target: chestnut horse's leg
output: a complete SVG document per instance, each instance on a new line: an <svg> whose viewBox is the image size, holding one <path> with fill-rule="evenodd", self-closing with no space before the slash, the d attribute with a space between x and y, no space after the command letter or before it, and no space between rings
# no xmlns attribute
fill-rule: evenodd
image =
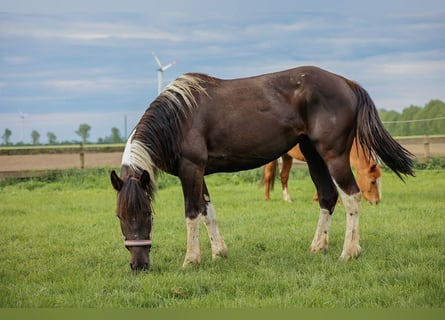
<svg viewBox="0 0 445 320"><path fill-rule="evenodd" d="M270 191L274 184L275 175L277 164L277 160L275 160L268 163L264 166L263 176L263 180L265 185L265 200L270 200Z"/></svg>
<svg viewBox="0 0 445 320"><path fill-rule="evenodd" d="M212 254L212 258L214 259L227 256L227 248L223 238L219 230L216 219L216 212L214 207L210 200L209 193L206 186L205 181L203 181L203 197L206 204L206 210L201 216L203 222L208 232L209 237L211 244Z"/></svg>
<svg viewBox="0 0 445 320"><path fill-rule="evenodd" d="M287 154L283 154L281 158L282 158L282 166L280 175L281 179L283 198L284 200L288 202L292 202L288 189L288 181L290 172L292 165L293 160L291 156Z"/></svg>
<svg viewBox="0 0 445 320"><path fill-rule="evenodd" d="M329 235L331 220L338 197L338 193L335 186L328 169L324 161L320 156L311 142L306 138L300 142L300 147L307 161L307 162L311 177L316 187L319 197L320 214L317 226L313 240L311 244L311 252L324 252L328 249Z"/></svg>

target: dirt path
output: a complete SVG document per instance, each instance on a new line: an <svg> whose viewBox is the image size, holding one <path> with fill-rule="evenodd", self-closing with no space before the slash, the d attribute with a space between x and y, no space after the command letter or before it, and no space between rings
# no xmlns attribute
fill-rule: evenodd
<svg viewBox="0 0 445 320"><path fill-rule="evenodd" d="M36 155L16 155L0 156L0 178L9 177L17 177L33 175L31 171L41 171L59 169L64 169L81 168L80 154L38 154ZM84 157L84 168L103 167L117 167L121 164L122 153L118 152L111 153L87 153Z"/></svg>

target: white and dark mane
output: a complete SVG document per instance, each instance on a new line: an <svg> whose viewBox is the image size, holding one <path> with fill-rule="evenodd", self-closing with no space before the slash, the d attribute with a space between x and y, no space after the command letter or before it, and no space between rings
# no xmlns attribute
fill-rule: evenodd
<svg viewBox="0 0 445 320"><path fill-rule="evenodd" d="M181 137L181 126L184 120L186 120L197 106L197 101L200 95L206 93L203 84L212 78L202 74L184 74L168 85L165 89L149 106L129 137L126 144L122 160L122 166L126 165L132 169L138 177L144 169L149 173L151 182L154 188L154 182L158 169L170 173L174 173L177 160L179 156L178 150Z"/></svg>

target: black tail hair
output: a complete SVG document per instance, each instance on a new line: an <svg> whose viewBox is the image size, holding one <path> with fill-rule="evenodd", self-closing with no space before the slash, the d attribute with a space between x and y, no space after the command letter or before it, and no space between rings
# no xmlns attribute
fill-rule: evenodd
<svg viewBox="0 0 445 320"><path fill-rule="evenodd" d="M355 93L358 100L357 127L357 137L359 142L364 148L368 150L370 155L373 155L376 159L379 158L402 180L404 180L402 174L414 176L414 155L409 151L400 145L390 134L385 128L379 117L377 109L374 103L366 90L355 82L348 81L349 85Z"/></svg>

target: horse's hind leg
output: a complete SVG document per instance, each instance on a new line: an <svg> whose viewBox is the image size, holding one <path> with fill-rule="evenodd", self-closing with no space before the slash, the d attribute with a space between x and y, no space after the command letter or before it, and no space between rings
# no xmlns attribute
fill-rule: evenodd
<svg viewBox="0 0 445 320"><path fill-rule="evenodd" d="M323 252L328 249L329 235L331 220L338 197L338 193L331 177L328 169L324 161L320 156L311 142L307 139L303 139L300 143L300 147L307 161L311 177L316 187L319 196L320 214L317 226L313 240L311 244L311 252Z"/></svg>
<svg viewBox="0 0 445 320"><path fill-rule="evenodd" d="M346 225L345 238L341 258L347 260L359 256L361 252L361 248L359 244L360 237L359 234L359 216L361 193L355 182L349 163L340 158L331 161L329 167L333 178L338 187L346 213Z"/></svg>
<svg viewBox="0 0 445 320"><path fill-rule="evenodd" d="M283 197L284 201L291 202L292 202L288 189L288 181L290 172L292 165L293 160L292 157L287 154L283 154L281 158L282 158L282 166L280 175L281 179Z"/></svg>
<svg viewBox="0 0 445 320"><path fill-rule="evenodd" d="M200 216L208 232L209 237L211 244L212 254L212 258L215 259L221 257L226 257L228 252L226 245L222 236L219 230L216 219L216 212L214 207L210 200L209 192L208 191L205 182L203 182L203 196L206 206L206 211Z"/></svg>
<svg viewBox="0 0 445 320"><path fill-rule="evenodd" d="M340 193L346 212L346 227L345 238L341 258L348 260L355 257L359 256L361 252L361 248L359 244L360 237L359 234L359 209L360 205L361 193L360 192L350 195L348 195L340 189Z"/></svg>
<svg viewBox="0 0 445 320"><path fill-rule="evenodd" d="M263 180L265 185L265 200L270 200L270 190L273 189L274 181L275 177L275 173L277 165L277 160L274 160L264 166L263 176Z"/></svg>

